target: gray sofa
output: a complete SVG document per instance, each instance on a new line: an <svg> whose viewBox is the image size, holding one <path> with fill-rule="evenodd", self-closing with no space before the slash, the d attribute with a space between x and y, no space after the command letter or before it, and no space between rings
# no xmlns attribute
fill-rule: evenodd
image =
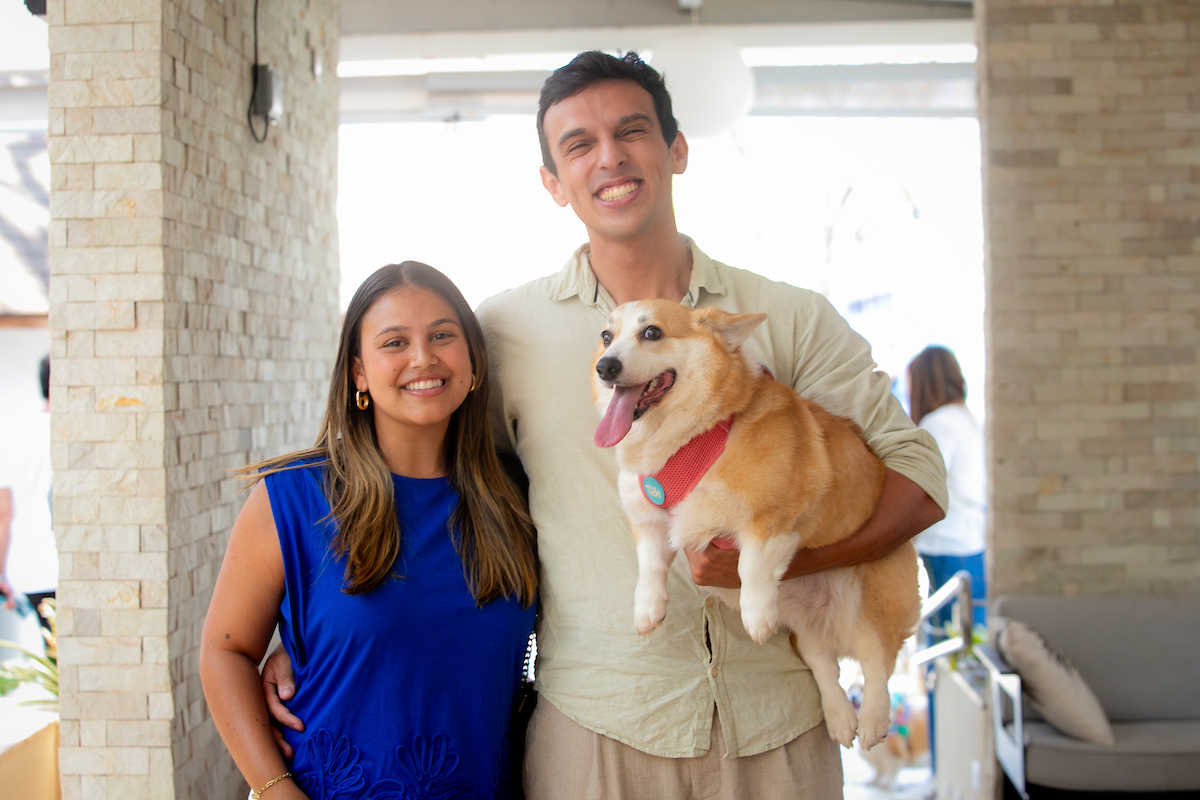
<svg viewBox="0 0 1200 800"><path fill-rule="evenodd" d="M995 599L991 614L1024 622L1070 659L1099 700L1111 724L1116 741L1112 746L1093 744L1065 736L1034 715L1021 702L1020 680L993 648L978 648L991 676L995 742L998 759L1015 787L1025 796L1041 787L1063 790L1139 792L1200 791L1200 596L1173 598L1142 596L1086 597L1036 596L1008 596Z"/></svg>

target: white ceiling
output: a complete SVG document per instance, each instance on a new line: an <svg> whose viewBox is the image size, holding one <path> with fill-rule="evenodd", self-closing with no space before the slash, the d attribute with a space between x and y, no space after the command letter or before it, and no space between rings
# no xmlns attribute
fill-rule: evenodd
<svg viewBox="0 0 1200 800"><path fill-rule="evenodd" d="M342 0L342 34L367 34L484 31L610 27L668 26L689 23L691 14L681 9L679 0L458 0L434 2L427 0ZM973 9L970 0L703 0L698 11L698 22L703 25L759 25L947 19L971 19Z"/></svg>
<svg viewBox="0 0 1200 800"><path fill-rule="evenodd" d="M536 108L537 92L550 71L583 50L650 52L664 39L699 28L737 44L754 70L759 92L752 114L876 114L948 116L973 115L975 104L972 3L964 0L703 0L697 12L681 10L680 0L378 0L343 0L339 54L343 121L469 119L500 113L529 113ZM933 52L956 48L960 55L946 58ZM828 64L845 65L830 71Z"/></svg>

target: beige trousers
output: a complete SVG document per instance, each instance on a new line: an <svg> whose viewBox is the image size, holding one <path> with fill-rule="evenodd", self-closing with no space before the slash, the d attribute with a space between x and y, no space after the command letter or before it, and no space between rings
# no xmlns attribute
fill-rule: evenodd
<svg viewBox="0 0 1200 800"><path fill-rule="evenodd" d="M843 778L840 752L822 723L784 746L757 755L739 758L724 758L725 744L714 712L711 745L707 755L693 758L668 758L650 755L582 727L544 700L537 705L529 725L523 777L527 800L760 800L828 800L842 797Z"/></svg>

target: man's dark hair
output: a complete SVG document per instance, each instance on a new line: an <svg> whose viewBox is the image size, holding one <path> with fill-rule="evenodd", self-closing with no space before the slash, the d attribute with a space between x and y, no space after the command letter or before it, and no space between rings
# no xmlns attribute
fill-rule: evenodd
<svg viewBox="0 0 1200 800"><path fill-rule="evenodd" d="M48 354L40 361L39 372L39 376L42 395L44 399L49 399L50 373L50 359Z"/></svg>
<svg viewBox="0 0 1200 800"><path fill-rule="evenodd" d="M662 135L669 146L674 142L679 126L673 115L671 100L662 76L642 60L636 52L629 51L619 58L599 51L588 51L579 54L568 64L554 71L542 86L537 119L537 127L544 165L551 173L557 175L556 168L544 128L544 117L550 107L583 91L596 82L607 80L628 80L637 84L649 93L653 101Z"/></svg>

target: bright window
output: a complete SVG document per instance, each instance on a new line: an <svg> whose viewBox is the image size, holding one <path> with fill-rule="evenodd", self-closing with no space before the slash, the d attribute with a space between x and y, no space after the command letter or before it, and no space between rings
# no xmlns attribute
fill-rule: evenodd
<svg viewBox="0 0 1200 800"><path fill-rule="evenodd" d="M984 393L983 251L979 125L972 118L781 117L750 116L728 135L690 142L689 168L674 184L678 224L714 259L824 293L872 344L879 366L902 381L906 362L928 343L944 344L957 352L970 386L969 405L982 417ZM558 270L587 234L571 211L555 205L538 179L539 153L533 116L494 116L478 122L351 124L341 126L339 202L343 308L364 276L386 263L407 259L423 260L449 274L473 305L493 293Z"/></svg>

